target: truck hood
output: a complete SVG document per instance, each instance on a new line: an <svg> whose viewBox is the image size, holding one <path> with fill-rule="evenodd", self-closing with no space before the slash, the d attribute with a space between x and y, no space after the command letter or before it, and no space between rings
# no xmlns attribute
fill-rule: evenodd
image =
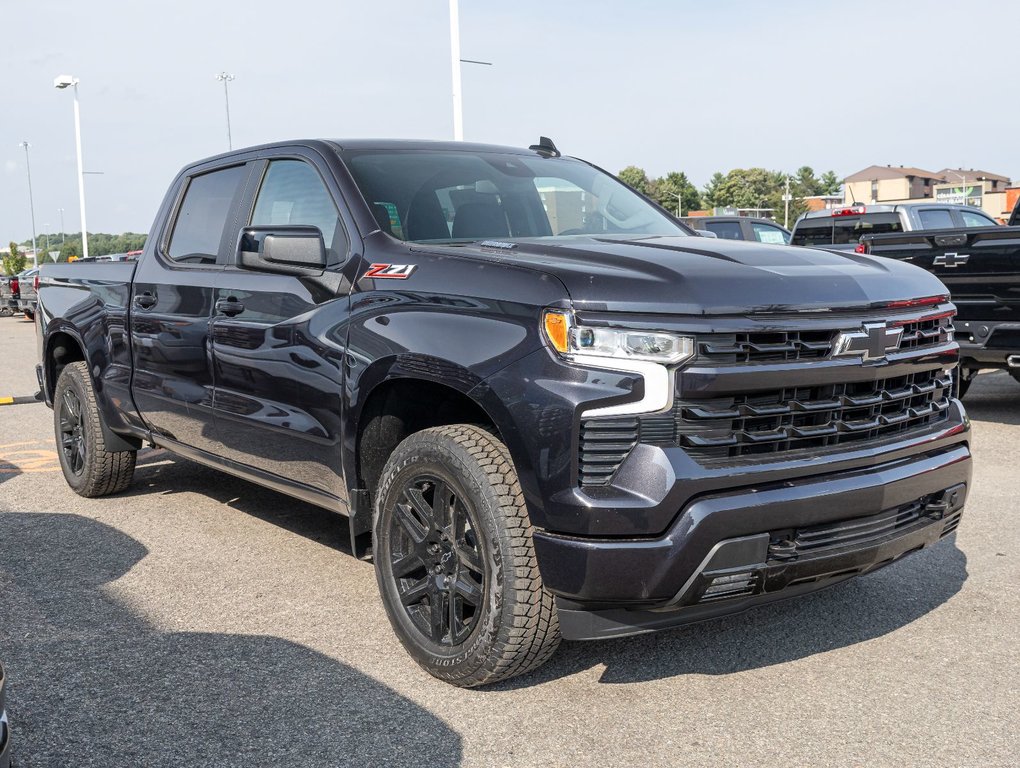
<svg viewBox="0 0 1020 768"><path fill-rule="evenodd" d="M944 284L925 271L901 262L852 253L840 254L815 249L693 237L650 236L641 238L580 237L557 241L542 239L515 240L512 247L490 247L475 243L442 250L464 256L502 261L539 270L560 279L575 306L582 310L702 315L854 309L901 300L948 294Z"/></svg>

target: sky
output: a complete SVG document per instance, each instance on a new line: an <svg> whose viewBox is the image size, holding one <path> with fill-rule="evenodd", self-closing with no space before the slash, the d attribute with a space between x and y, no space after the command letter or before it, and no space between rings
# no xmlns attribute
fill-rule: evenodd
<svg viewBox="0 0 1020 768"><path fill-rule="evenodd" d="M584 158L614 172L634 163L654 176L681 169L700 187L717 171L756 166L792 172L804 164L843 177L872 164L976 168L1020 179L1020 100L1016 82L1020 4L1012 0L848 0L841 2L789 0L460 0L461 56L493 62L493 66L463 66L465 139L525 147L547 134L564 153ZM80 230L71 91L53 88L55 75L78 76L85 164L89 232L147 232L169 182L182 165L228 149L224 92L214 73L230 71L230 114L234 148L282 139L364 137L451 139L453 131L448 0L314 0L156 3L143 0L4 0L0 6L0 106L0 243L31 236L24 139L29 143L36 231L60 231L60 207L67 233Z"/></svg>

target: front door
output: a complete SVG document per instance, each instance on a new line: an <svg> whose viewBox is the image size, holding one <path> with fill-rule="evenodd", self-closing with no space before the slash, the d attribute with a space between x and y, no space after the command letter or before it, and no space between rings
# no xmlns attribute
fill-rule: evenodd
<svg viewBox="0 0 1020 768"><path fill-rule="evenodd" d="M327 267L321 276L297 276L243 269L233 262L217 277L211 337L216 381L214 401L221 449L224 457L345 500L340 456L343 367L350 303L351 279L358 268L340 212L339 192L330 188L310 156L275 156L264 161L253 174L253 190L244 207L250 214L241 226L308 225L319 228L327 251Z"/></svg>

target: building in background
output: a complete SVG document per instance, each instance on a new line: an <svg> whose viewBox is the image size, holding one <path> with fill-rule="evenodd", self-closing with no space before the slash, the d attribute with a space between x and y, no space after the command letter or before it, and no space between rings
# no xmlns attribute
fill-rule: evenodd
<svg viewBox="0 0 1020 768"><path fill-rule="evenodd" d="M1009 215L1006 190L1010 185L1010 179L1003 175L976 169L957 169L947 168L934 172L912 167L888 166L871 166L847 177L844 181L843 204L886 204L928 202L971 205L998 219L1003 219Z"/></svg>

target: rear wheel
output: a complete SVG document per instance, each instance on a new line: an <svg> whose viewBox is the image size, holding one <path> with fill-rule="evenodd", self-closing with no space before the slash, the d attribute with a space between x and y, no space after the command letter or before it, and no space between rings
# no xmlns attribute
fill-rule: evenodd
<svg viewBox="0 0 1020 768"><path fill-rule="evenodd" d="M81 496L96 497L120 492L129 486L133 476L136 458L136 451L110 451L106 449L100 414L87 364L82 361L65 365L58 379L54 395L54 424L59 459L65 479L70 487Z"/></svg>
<svg viewBox="0 0 1020 768"><path fill-rule="evenodd" d="M560 638L553 596L544 590L534 554L531 526L519 483L506 446L486 430L472 425L453 425L423 430L405 439L391 455L381 477L375 514L374 543L375 571L385 607L396 634L411 656L432 675L452 684L466 687L484 685L527 672L543 664L557 648Z"/></svg>

